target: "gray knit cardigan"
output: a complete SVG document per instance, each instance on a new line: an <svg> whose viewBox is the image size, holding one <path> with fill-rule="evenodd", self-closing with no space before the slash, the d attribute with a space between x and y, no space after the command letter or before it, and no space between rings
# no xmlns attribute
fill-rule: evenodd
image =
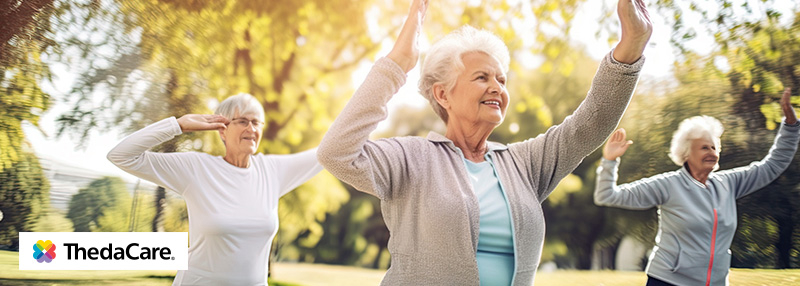
<svg viewBox="0 0 800 286"><path fill-rule="evenodd" d="M399 137L369 140L369 135L387 115L386 104L405 82L407 74L388 57L377 61L363 83L330 128L318 148L318 160L330 173L359 190L376 196L381 200L382 214L390 233L388 248L391 255L391 264L381 285L480 285L476 256L479 233L479 207L459 149L444 136L432 132L428 137ZM616 127L632 96L644 59L628 64L619 63L608 53L601 62L586 99L562 124L551 127L545 133L524 141L507 145L489 142L489 151L509 203L513 224L515 259L515 274L513 285L531 285L539 263L545 234L545 225L541 204L564 176L573 171L584 158L598 147Z"/></svg>

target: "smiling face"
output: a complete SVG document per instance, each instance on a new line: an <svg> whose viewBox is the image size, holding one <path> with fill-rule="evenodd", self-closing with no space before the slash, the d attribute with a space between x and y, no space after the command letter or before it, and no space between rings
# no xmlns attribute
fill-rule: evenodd
<svg viewBox="0 0 800 286"><path fill-rule="evenodd" d="M707 136L691 140L691 145L686 163L692 171L699 171L709 173L715 169L719 160L719 151L712 140Z"/></svg>
<svg viewBox="0 0 800 286"><path fill-rule="evenodd" d="M482 52L470 52L462 55L463 69L456 79L455 84L450 92L445 92L442 87L437 87L437 100L448 113L448 122L454 121L459 122L465 121L471 124L490 124L495 127L503 122L507 109L509 98L506 88L506 76L500 64L494 57Z"/></svg>
<svg viewBox="0 0 800 286"><path fill-rule="evenodd" d="M258 148L261 138L264 126L263 117L255 114L250 114L240 115L237 110L226 130L220 132L222 138L225 143L226 150L226 154L230 155L243 154L254 154Z"/></svg>

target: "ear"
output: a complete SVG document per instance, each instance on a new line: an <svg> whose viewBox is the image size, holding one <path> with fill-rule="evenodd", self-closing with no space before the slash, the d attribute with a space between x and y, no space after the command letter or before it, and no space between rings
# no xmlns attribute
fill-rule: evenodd
<svg viewBox="0 0 800 286"><path fill-rule="evenodd" d="M226 136L224 130L219 130L218 128L218 131L220 135L221 140L223 141L223 145L225 145L226 141Z"/></svg>
<svg viewBox="0 0 800 286"><path fill-rule="evenodd" d="M434 99L446 110L450 109L449 95L446 91L445 86L444 88L443 84L438 83L434 85L432 89Z"/></svg>

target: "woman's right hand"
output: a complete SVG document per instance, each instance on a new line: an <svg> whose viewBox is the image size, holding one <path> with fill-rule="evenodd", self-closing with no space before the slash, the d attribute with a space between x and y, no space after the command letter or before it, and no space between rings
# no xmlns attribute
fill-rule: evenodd
<svg viewBox="0 0 800 286"><path fill-rule="evenodd" d="M613 133L612 134L603 149L603 157L608 160L612 161L623 155L631 144L634 142L630 140L626 140L626 132L622 127Z"/></svg>
<svg viewBox="0 0 800 286"><path fill-rule="evenodd" d="M225 117L221 115L199 114L187 114L177 119L178 122L182 131L182 132L205 131L215 130L219 130L223 131L227 128L227 124L231 121Z"/></svg>
<svg viewBox="0 0 800 286"><path fill-rule="evenodd" d="M402 68L406 73L413 69L416 64L419 57L418 38L421 32L423 21L427 10L428 0L412 0L412 4L407 18L402 28L398 39L393 48L387 57L392 60Z"/></svg>
<svg viewBox="0 0 800 286"><path fill-rule="evenodd" d="M791 104L791 88L786 87L782 96L780 102L785 118L785 122L790 125L796 124L798 120L796 115L794 109Z"/></svg>

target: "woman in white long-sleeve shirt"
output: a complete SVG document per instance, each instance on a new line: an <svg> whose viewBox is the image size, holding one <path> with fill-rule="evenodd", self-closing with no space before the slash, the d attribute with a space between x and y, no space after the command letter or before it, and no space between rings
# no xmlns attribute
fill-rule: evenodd
<svg viewBox="0 0 800 286"><path fill-rule="evenodd" d="M623 155L632 141L627 140L623 129L615 131L603 150L603 159L598 171L598 179L594 195L596 205L619 207L629 209L648 209L658 205L659 211L659 224L655 247L647 265L648 286L679 285L727 285L731 256L729 248L736 230L737 219L736 200L762 188L777 178L790 165L800 139L800 124L790 103L790 88L784 91L781 103L785 119L767 156L762 160L743 167L717 172L720 149L720 139L723 129L721 123L712 117L698 116L684 120L673 137L670 156L681 169L622 185L616 186L618 158Z"/></svg>
<svg viewBox="0 0 800 286"><path fill-rule="evenodd" d="M172 285L267 285L267 262L272 241L278 229L278 202L279 198L320 172L322 168L317 162L315 150L288 155L254 155L260 142L264 125L264 110L260 103L250 94L239 94L228 98L221 103L214 115L188 114L177 119L170 117L148 126L130 135L109 152L107 158L118 167L131 174L173 190L185 199L188 211L190 240L188 270L178 272ZM221 157L197 152L156 153L146 151L185 132L218 130L226 149L225 156Z"/></svg>

